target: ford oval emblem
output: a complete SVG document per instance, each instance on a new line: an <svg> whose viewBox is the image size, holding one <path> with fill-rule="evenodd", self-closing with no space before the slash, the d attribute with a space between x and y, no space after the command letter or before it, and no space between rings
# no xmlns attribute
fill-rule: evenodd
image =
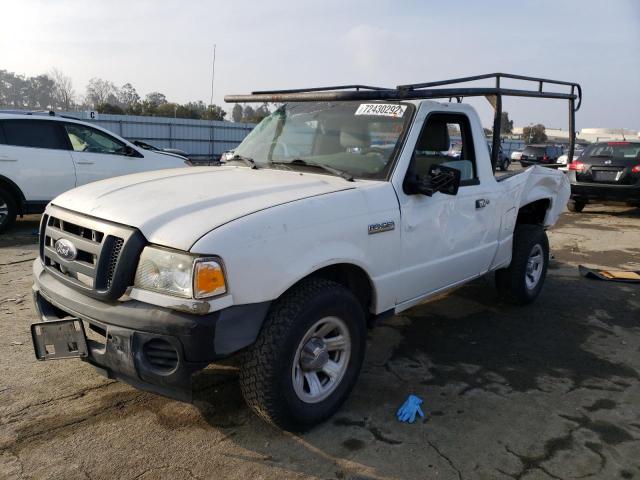
<svg viewBox="0 0 640 480"><path fill-rule="evenodd" d="M57 240L54 246L55 250L59 257L65 260L70 261L75 260L77 256L77 250L74 244L70 241L66 239L62 238Z"/></svg>

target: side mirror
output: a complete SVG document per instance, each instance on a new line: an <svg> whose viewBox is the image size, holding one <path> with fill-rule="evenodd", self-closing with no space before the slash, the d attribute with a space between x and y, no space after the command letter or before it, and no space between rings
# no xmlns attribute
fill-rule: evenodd
<svg viewBox="0 0 640 480"><path fill-rule="evenodd" d="M457 169L435 164L430 166L428 173L425 175L413 175L413 179L408 179L405 186L409 193L417 193L430 196L437 192L449 195L456 195L460 185L461 172Z"/></svg>
<svg viewBox="0 0 640 480"><path fill-rule="evenodd" d="M126 156L133 157L142 157L142 155L135 149L128 145L125 145L124 151L124 155Z"/></svg>

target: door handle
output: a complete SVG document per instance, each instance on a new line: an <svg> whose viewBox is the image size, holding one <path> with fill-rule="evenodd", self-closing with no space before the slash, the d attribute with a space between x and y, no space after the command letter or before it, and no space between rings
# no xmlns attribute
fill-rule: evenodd
<svg viewBox="0 0 640 480"><path fill-rule="evenodd" d="M488 204L489 206L490 200L488 199L477 199L475 203L475 207L476 209L480 209L486 207Z"/></svg>
<svg viewBox="0 0 640 480"><path fill-rule="evenodd" d="M11 158L7 156L0 156L0 161L5 162L17 162L17 158Z"/></svg>
<svg viewBox="0 0 640 480"><path fill-rule="evenodd" d="M79 165L93 165L94 163L95 162L87 161L77 161L79 162L75 162Z"/></svg>

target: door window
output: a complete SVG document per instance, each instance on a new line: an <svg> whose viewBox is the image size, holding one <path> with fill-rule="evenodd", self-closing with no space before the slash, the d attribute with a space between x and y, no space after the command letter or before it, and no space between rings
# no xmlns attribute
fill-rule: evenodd
<svg viewBox="0 0 640 480"><path fill-rule="evenodd" d="M102 132L92 128L83 125L71 124L66 124L65 128L74 151L81 152L112 154L118 154L120 155L125 153L125 144Z"/></svg>
<svg viewBox="0 0 640 480"><path fill-rule="evenodd" d="M469 119L464 114L456 114L434 113L427 118L417 142L412 159L412 172L419 175L426 175L432 165L441 165L461 170L461 186L474 184L478 184L474 148Z"/></svg>
<svg viewBox="0 0 640 480"><path fill-rule="evenodd" d="M27 120L15 119L17 120L5 120L0 122L2 130L4 134L4 140L6 144L16 146L53 149L67 149L67 145L63 138L58 122L49 121Z"/></svg>

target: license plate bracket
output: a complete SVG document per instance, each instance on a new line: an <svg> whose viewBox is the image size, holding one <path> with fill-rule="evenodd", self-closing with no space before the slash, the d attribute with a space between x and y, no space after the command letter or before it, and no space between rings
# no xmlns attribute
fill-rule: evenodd
<svg viewBox="0 0 640 480"><path fill-rule="evenodd" d="M601 170L603 171L598 171L594 172L594 178L596 181L611 182L615 182L617 181L619 172L617 171L611 171Z"/></svg>
<svg viewBox="0 0 640 480"><path fill-rule="evenodd" d="M75 358L83 358L88 356L88 350L83 323L80 319L73 318L69 319L36 323L31 325L31 331L33 344L36 357L39 360L49 360Z"/></svg>

